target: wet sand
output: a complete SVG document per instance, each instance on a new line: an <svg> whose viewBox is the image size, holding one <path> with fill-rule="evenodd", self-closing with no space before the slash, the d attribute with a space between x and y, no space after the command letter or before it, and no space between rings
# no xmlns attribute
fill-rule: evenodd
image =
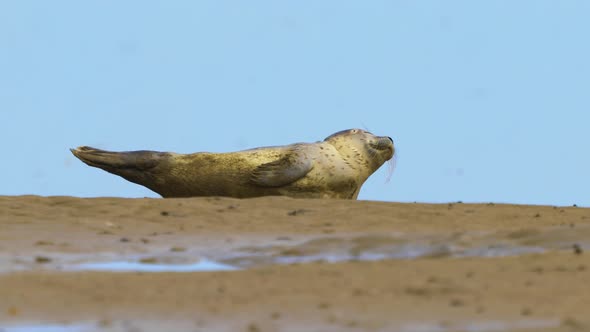
<svg viewBox="0 0 590 332"><path fill-rule="evenodd" d="M429 204L326 200L300 200L276 197L242 200L222 198L168 199L144 199L0 196L0 327L9 332L24 326L70 325L70 331L321 331L586 331L590 328L590 209L575 207L527 206L496 204ZM240 269L229 271L171 272L127 272L68 270L71 265L108 260L128 260L146 264L184 264L206 259Z"/></svg>

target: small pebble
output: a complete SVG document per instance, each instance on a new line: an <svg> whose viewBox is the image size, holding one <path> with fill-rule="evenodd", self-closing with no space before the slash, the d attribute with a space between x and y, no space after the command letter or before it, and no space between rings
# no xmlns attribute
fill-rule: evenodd
<svg viewBox="0 0 590 332"><path fill-rule="evenodd" d="M10 316L18 316L20 312L20 311L17 307L13 306L12 306L8 308L7 313Z"/></svg>
<svg viewBox="0 0 590 332"><path fill-rule="evenodd" d="M449 304L454 307L464 306L464 302L460 299L452 299Z"/></svg>
<svg viewBox="0 0 590 332"><path fill-rule="evenodd" d="M297 210L293 210L287 213L287 215L291 216L295 216L304 214L304 213L308 212L308 210L302 209L295 209Z"/></svg>
<svg viewBox="0 0 590 332"><path fill-rule="evenodd" d="M51 258L43 256L36 256L35 258L35 262L38 263L46 263L51 262Z"/></svg>
<svg viewBox="0 0 590 332"><path fill-rule="evenodd" d="M147 257L139 260L140 263L147 264L153 264L157 263L157 259L154 257Z"/></svg>
<svg viewBox="0 0 590 332"><path fill-rule="evenodd" d="M254 323L252 323L248 325L247 330L249 332L259 332L262 330Z"/></svg>

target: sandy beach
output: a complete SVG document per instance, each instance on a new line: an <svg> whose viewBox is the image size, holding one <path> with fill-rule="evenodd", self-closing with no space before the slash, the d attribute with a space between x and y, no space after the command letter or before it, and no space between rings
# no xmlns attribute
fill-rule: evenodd
<svg viewBox="0 0 590 332"><path fill-rule="evenodd" d="M590 209L577 207L531 206L499 204L434 204L331 200L308 200L272 197L241 200L225 198L149 199L0 196L0 331L41 331L39 327L51 327L63 331L480 331L585 331L590 329ZM131 268L125 271L86 267L94 263L129 262L148 267L170 267L159 272ZM219 263L202 271L181 271L176 269L203 262Z"/></svg>

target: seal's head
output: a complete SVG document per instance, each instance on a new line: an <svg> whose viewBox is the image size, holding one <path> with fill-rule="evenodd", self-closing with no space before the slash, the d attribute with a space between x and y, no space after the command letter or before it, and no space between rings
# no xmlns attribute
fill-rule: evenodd
<svg viewBox="0 0 590 332"><path fill-rule="evenodd" d="M382 165L393 157L395 149L392 138L387 136L376 136L367 131L359 129L350 129L335 133L327 137L324 141L334 146L345 160L348 163L353 167L360 166L365 166L371 171L367 176L374 172Z"/></svg>

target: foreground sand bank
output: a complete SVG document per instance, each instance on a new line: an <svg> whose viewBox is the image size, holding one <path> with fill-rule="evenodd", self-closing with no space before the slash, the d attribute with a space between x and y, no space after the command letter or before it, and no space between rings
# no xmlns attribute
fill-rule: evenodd
<svg viewBox="0 0 590 332"><path fill-rule="evenodd" d="M130 326L141 331L168 329L206 331L255 331L404 330L408 331L513 330L582 331L590 328L590 236L590 209L571 207L525 206L495 204L409 204L376 202L266 198L243 200L219 198L173 199L143 199L48 197L0 197L0 327L7 329L27 323L90 323L95 330L124 330ZM147 264L174 259L210 259L243 268L235 271L164 273L61 271L70 262L89 261L105 256L143 260Z"/></svg>

